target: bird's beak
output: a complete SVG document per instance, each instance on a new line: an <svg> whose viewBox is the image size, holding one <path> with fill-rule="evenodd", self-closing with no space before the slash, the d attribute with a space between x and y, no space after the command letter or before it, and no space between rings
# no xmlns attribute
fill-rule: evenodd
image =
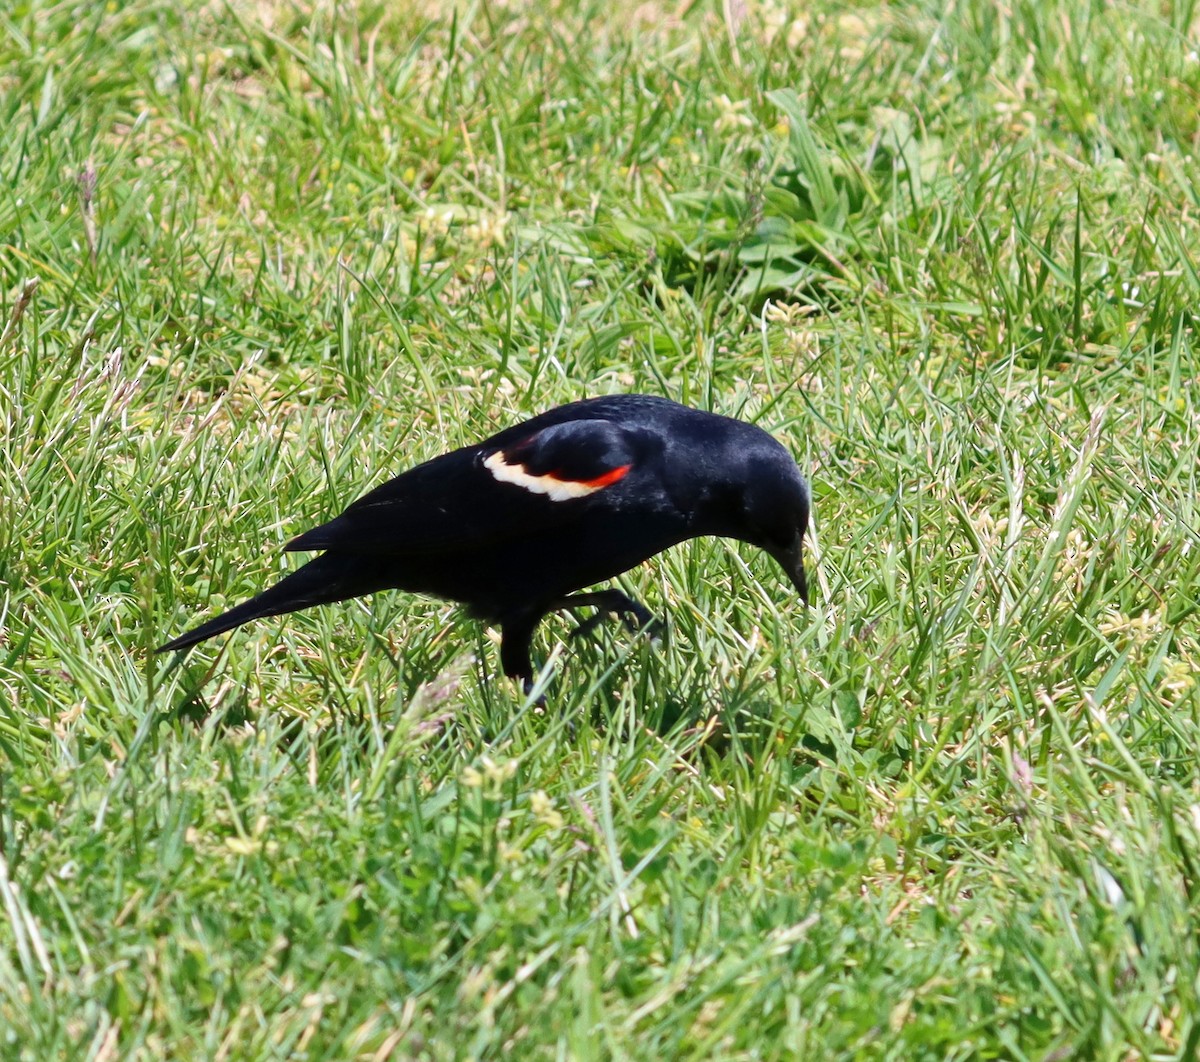
<svg viewBox="0 0 1200 1062"><path fill-rule="evenodd" d="M806 574L803 563L803 534L798 534L789 546L782 549L768 549L770 554L781 566L794 585L804 604L808 606L809 600Z"/></svg>

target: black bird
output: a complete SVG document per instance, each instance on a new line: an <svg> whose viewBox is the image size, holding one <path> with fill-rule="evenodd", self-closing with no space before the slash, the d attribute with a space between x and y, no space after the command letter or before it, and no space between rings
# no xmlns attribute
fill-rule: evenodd
<svg viewBox="0 0 1200 1062"><path fill-rule="evenodd" d="M291 540L286 551L325 551L265 592L163 645L158 652L184 649L249 621L394 588L462 602L472 615L502 627L501 662L505 674L532 686L531 639L537 623L550 612L589 605L601 610L579 629L588 629L606 612L621 615L631 627L644 626L653 619L644 606L615 589L575 592L615 576L684 539L708 535L730 537L761 547L779 562L806 604L808 595L801 548L810 513L810 489L789 452L766 432L750 424L645 395L616 395L583 400L555 408L480 442L427 461L369 492L336 518Z"/></svg>

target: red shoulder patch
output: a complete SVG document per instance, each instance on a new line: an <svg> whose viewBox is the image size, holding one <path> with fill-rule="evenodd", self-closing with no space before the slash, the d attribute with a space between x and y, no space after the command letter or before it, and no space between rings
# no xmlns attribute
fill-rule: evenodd
<svg viewBox="0 0 1200 1062"><path fill-rule="evenodd" d="M599 489L613 484L624 478L632 468L632 464L627 464L615 468L593 479L582 481L582 485L594 489Z"/></svg>
<svg viewBox="0 0 1200 1062"><path fill-rule="evenodd" d="M611 469L599 476L588 480L574 480L565 478L557 471L539 474L530 473L524 464L506 462L503 452L497 451L484 460L484 465L497 481L514 485L533 493L546 495L551 501L564 501L584 497L619 481L632 469L632 463Z"/></svg>

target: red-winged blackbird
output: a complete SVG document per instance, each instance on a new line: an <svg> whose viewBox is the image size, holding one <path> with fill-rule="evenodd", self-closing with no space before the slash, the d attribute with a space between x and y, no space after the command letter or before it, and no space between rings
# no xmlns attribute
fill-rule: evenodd
<svg viewBox="0 0 1200 1062"><path fill-rule="evenodd" d="M465 603L471 614L502 627L501 660L505 674L532 684L530 645L535 626L547 613L587 605L600 610L581 630L606 613L620 614L632 626L645 626L652 618L644 606L616 590L574 592L615 576L682 540L707 535L731 537L761 547L779 562L807 604L802 547L809 516L810 492L791 455L779 442L755 426L651 396L619 395L583 400L551 410L475 444L427 461L373 490L332 520L293 539L285 550L325 552L261 594L164 645L158 651L180 650L252 620L395 588Z"/></svg>

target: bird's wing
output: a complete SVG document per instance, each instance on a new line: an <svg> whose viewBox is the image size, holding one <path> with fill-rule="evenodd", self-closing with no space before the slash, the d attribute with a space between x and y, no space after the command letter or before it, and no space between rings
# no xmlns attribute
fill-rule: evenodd
<svg viewBox="0 0 1200 1062"><path fill-rule="evenodd" d="M646 451L646 441L639 433L602 419L586 419L554 424L515 437L508 431L494 440L446 454L409 470L359 499L337 518L294 539L286 548L295 551L335 549L391 554L442 553L495 543L555 526L583 516L601 495L635 470Z"/></svg>

